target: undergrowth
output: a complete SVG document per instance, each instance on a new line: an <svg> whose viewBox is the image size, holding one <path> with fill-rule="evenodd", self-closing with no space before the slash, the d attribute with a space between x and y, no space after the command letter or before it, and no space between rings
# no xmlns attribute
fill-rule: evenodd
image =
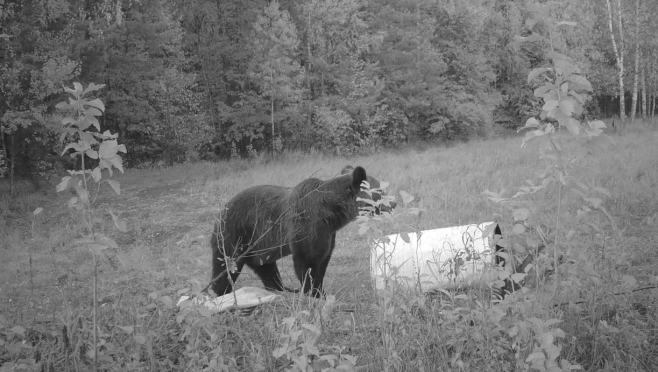
<svg viewBox="0 0 658 372"><path fill-rule="evenodd" d="M331 177L348 162L341 158L285 156L269 163L239 161L191 164L173 168L130 170L112 179L122 183L121 196L113 198L99 190L97 198L88 199L79 183L73 194L36 198L28 194L0 195L0 248L3 258L0 268L0 371L204 371L566 371L571 370L658 371L658 251L654 237L658 231L658 165L657 132L652 128L635 129L590 148L588 144L605 132L601 122L573 122L579 97L588 91L575 64L553 53L550 64L532 72L529 80L545 103L543 114L527 123L531 141L544 140L545 148L534 142L522 148L518 138L476 142L451 147L351 159L352 165L364 165L370 174L386 175L389 195L397 198L398 207L391 213L362 218L339 233L336 251L328 270L326 300L315 300L299 294L284 294L281 300L245 311L231 311L213 315L202 306L175 306L180 295L198 294L207 283L210 270L208 243L214 212L233 195L249 185L270 183L291 186L308 176ZM488 286L443 290L430 294L395 287L377 292L371 284L368 259L372 242L386 234L489 221L494 218L500 223L506 264L495 287L511 281L517 284L502 300ZM539 12L532 24L547 23L550 31L569 24L552 23ZM292 281L289 263L282 259L284 280ZM514 273L515 264L531 256L531 264ZM239 285L258 281L244 272ZM70 176L104 179L84 171ZM114 229L122 226L120 216L129 221L125 232ZM73 205L73 213L55 206ZM551 45L551 34L540 36ZM93 212L81 216L95 202ZM99 212L112 205L112 213Z"/></svg>

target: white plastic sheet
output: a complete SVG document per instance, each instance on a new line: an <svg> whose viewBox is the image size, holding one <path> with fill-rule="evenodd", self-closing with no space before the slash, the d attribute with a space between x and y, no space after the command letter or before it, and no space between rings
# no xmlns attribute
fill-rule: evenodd
<svg viewBox="0 0 658 372"><path fill-rule="evenodd" d="M214 298L208 296L191 298L188 296L182 296L176 306L181 307L185 305L187 300L191 302L189 303L196 305L200 304L209 309L212 314L217 313L231 309L244 309L275 301L282 298L282 296L264 289L255 287L243 287L236 290L235 293L231 293Z"/></svg>

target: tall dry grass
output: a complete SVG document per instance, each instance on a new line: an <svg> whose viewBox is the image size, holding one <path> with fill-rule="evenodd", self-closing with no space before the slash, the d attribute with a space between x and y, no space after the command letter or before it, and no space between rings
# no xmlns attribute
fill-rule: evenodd
<svg viewBox="0 0 658 372"><path fill-rule="evenodd" d="M210 317L201 312L180 313L173 304L181 293L205 286L210 274L209 236L214 215L228 199L248 186L263 184L291 186L308 177L328 178L338 174L345 164L364 166L369 174L389 183L388 193L406 192L416 197L413 206L424 209L421 219L403 218L384 227L387 232L414 231L499 219L505 233L513 224L508 211L483 197L484 190L513 192L545 164L532 144L522 149L520 138L497 139L415 150L410 149L363 156L337 158L288 152L280 159L187 164L162 169L130 170L116 178L124 188L121 198L102 191L97 201L100 208L108 207L129 221L129 233L115 232L106 214L96 223L119 242L119 249L109 250L101 266L102 370L208 370L281 371L310 359L316 348L319 354L332 356L349 371L353 356L359 371L527 370L527 357L543 339L536 338L559 326L565 332L560 357L590 370L645 371L658 369L657 289L632 290L658 284L658 249L655 238L658 228L658 132L646 125L613 136L614 142L589 152L565 139L564 147L581 155L576 167L579 176L610 191L603 204L613 217L620 234L597 228L611 226L606 217L594 211L589 219L563 222L564 234L572 226L578 233L568 241L557 294L550 275L531 285L531 291L495 306L480 292L465 291L440 300L401 293L384 301L370 287L368 242L353 223L338 234L337 248L327 271L327 287L340 303L331 317L323 320L317 345L305 345L303 333L323 303L287 294L283 302L258 308L250 314L227 313ZM77 231L75 216L65 209L67 195L25 193L14 195L0 195L0 342L0 364L4 369L22 363L32 370L87 370L89 365L91 255L72 243ZM533 195L530 202L547 223L554 221L557 200L554 190ZM289 259L282 260L284 280L291 286L298 286ZM261 284L248 270L239 278L238 286ZM40 205L47 210L34 219L30 212ZM540 322L552 319L563 321L557 326ZM638 282L629 287L629 276ZM273 350L284 353L275 359Z"/></svg>

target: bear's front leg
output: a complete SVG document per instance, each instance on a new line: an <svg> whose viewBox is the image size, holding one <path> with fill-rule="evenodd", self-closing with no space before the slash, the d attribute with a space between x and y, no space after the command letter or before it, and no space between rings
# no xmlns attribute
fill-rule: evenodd
<svg viewBox="0 0 658 372"><path fill-rule="evenodd" d="M335 233L325 237L318 237L310 244L306 244L298 243L293 249L293 259L296 275L302 284L303 292L317 298L322 298L326 296L323 290L323 282L327 267L330 261L335 244Z"/></svg>

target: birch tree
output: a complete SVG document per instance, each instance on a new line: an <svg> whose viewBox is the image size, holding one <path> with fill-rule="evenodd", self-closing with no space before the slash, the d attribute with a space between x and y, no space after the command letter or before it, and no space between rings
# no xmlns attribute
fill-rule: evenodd
<svg viewBox="0 0 658 372"><path fill-rule="evenodd" d="M635 0L635 7L634 18L635 28L634 32L635 56L634 64L633 87L632 97L631 114L631 122L634 123L637 109L638 87L639 78L640 62L641 55L640 50L640 17L639 13L640 5L640 0Z"/></svg>
<svg viewBox="0 0 658 372"><path fill-rule="evenodd" d="M617 43L613 24L613 11L609 0L606 0L608 19L608 23L610 35L617 64L618 72L620 111L620 117L622 128L624 124L625 112L625 104L624 95L625 91L624 86L624 57L625 47L623 34L622 9L621 0L617 0L617 18L619 37L619 43Z"/></svg>

